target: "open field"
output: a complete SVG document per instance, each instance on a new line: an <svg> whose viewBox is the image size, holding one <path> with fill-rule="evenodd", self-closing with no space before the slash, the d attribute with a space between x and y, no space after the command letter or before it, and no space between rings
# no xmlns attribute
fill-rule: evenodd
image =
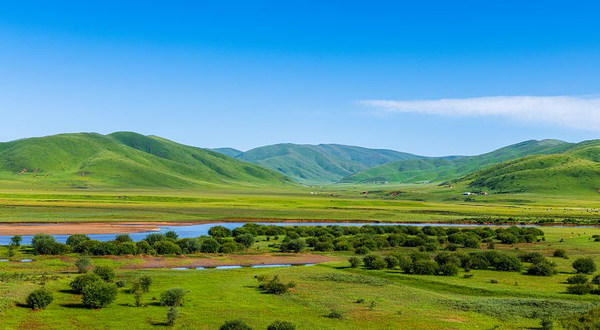
<svg viewBox="0 0 600 330"><path fill-rule="evenodd" d="M275 320L291 320L301 329L538 329L541 316L559 317L586 310L600 301L597 295L581 296L566 294L566 278L573 275L572 262L577 256L590 256L600 264L600 243L591 241L591 236L600 234L600 228L544 228L545 242L498 245L498 249L508 252L539 251L557 263L559 274L549 277L528 276L522 273L485 270L471 270L472 278L465 278L462 270L455 276L410 275L398 270L370 270L349 268L346 259L354 254L350 252L295 254L278 253L261 237L251 250L241 254L223 255L200 254L189 257L165 257L161 258L151 257L93 257L93 265L111 265L117 269L117 280L125 281L126 286L119 291L116 301L108 307L98 310L85 309L80 303L80 296L70 292L69 283L76 275L74 264L75 256L32 256L27 248L21 248L13 260L32 258L32 262L0 262L0 275L23 274L0 281L0 328L5 329L144 329L163 327L167 308L159 306L153 297L159 297L162 291L177 286L188 291L184 306L180 308L180 317L174 329L216 329L227 320L241 318L256 329L262 329ZM201 265L225 265L249 263L284 263L312 261L329 261L315 266L257 269L249 268L225 270L174 270L153 267L186 267ZM23 303L26 295L43 281L54 294L54 302L44 311L32 311L25 307L13 306L14 302ZM278 275L285 281L294 281L297 285L291 292L279 296L262 293L254 276L263 274ZM130 283L141 274L150 275L154 281L150 291L145 297L146 307L134 307L132 294L127 293ZM555 248L565 249L570 259L550 258ZM343 319L333 319L325 317L332 309L343 313ZM5 255L7 248L1 247L0 255ZM413 248L399 248L407 254ZM557 322L555 329L561 329Z"/></svg>
<svg viewBox="0 0 600 330"><path fill-rule="evenodd" d="M334 185L336 186L238 189L214 188L206 190L100 190L50 190L46 189L26 190L1 190L0 195L0 222L97 222L200 221L375 221L398 222L466 222L588 224L600 224L600 195L596 192L581 195L501 194L482 196L463 196L464 187L442 187L434 185Z"/></svg>

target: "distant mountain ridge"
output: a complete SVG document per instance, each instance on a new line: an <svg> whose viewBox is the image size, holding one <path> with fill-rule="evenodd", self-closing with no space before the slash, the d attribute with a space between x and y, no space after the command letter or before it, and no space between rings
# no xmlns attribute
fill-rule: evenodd
<svg viewBox="0 0 600 330"><path fill-rule="evenodd" d="M334 183L349 175L354 174L372 167L397 160L417 159L422 156L385 149L372 149L360 147L335 144L325 144L313 145L284 143L255 148L236 156L237 159L275 170L301 183ZM214 150L225 153L229 151Z"/></svg>
<svg viewBox="0 0 600 330"><path fill-rule="evenodd" d="M513 159L536 154L550 154L560 152L573 145L563 141L549 139L540 141L534 140L526 141L495 150L489 153L475 156L460 156L424 158L396 161L374 167L344 178L341 182L354 183L371 183L378 182L411 183L423 181L439 182L458 178L489 166Z"/></svg>
<svg viewBox="0 0 600 330"><path fill-rule="evenodd" d="M117 132L109 135L90 133L62 134L51 136L17 140L0 144L0 178L9 182L22 181L31 184L55 184L61 186L88 187L102 186L119 187L157 187L174 188L193 187L203 185L251 185L258 184L281 185L290 183L289 179L277 172L231 158L209 150L184 145L155 136L147 136L130 132Z"/></svg>

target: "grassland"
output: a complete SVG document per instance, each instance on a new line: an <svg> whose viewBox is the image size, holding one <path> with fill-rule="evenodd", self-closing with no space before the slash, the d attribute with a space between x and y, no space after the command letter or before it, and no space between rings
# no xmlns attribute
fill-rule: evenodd
<svg viewBox="0 0 600 330"><path fill-rule="evenodd" d="M241 318L256 329L265 329L268 324L277 319L291 320L301 329L511 329L538 328L541 316L549 314L556 317L587 309L600 301L597 295L578 296L565 294L565 279L574 273L570 265L576 256L590 256L600 263L600 243L591 241L590 236L600 234L599 228L545 228L546 238L544 242L503 247L507 252L528 251L540 251L549 258L555 248L564 248L571 259L552 258L558 265L559 274L551 277L532 277L521 273L471 270L472 278L463 278L464 272L449 277L409 275L397 270L380 270L350 269L346 261L336 261L314 266L283 268L216 270L197 270L139 269L146 259L140 257L93 257L94 265L111 265L117 268L117 279L129 282L141 274L149 274L155 281L145 298L148 307L134 307L132 295L127 293L127 287L120 289L116 302L101 310L84 309L80 304L80 297L70 292L68 284L75 276L74 257L31 256L25 247L13 259L34 258L32 263L0 262L0 274L21 274L23 276L0 282L0 328L5 329L143 329L164 327L166 308L160 307L152 297L157 297L167 288L180 286L189 292L175 329L216 329L227 320ZM36 311L13 305L12 301L23 302L25 296L42 281L55 293L55 300L46 310ZM262 274L278 275L286 281L294 281L298 286L289 293L279 296L261 293L254 276ZM247 255L276 253L268 248L267 242L261 241ZM198 255L197 258L212 258L225 265L233 261L228 256ZM345 318L337 320L325 317L333 309L341 311ZM322 255L344 259L352 254L335 252ZM180 257L164 257L174 266L178 265ZM2 246L0 256L7 252Z"/></svg>

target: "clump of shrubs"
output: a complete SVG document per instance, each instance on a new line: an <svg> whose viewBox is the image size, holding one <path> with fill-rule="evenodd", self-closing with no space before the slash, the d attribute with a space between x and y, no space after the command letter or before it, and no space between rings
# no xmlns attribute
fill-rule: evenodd
<svg viewBox="0 0 600 330"><path fill-rule="evenodd" d="M381 256L373 254L370 254L363 258L363 262L364 264L367 269L376 270L380 270L385 268L389 265L388 264L385 259Z"/></svg>
<svg viewBox="0 0 600 330"><path fill-rule="evenodd" d="M594 273L597 269L597 267L594 261L591 257L582 257L575 260L572 265L576 272L579 273L586 274L590 274Z"/></svg>
<svg viewBox="0 0 600 330"><path fill-rule="evenodd" d="M255 277L259 282L259 288L265 292L271 294L280 295L288 292L290 289L295 287L297 285L293 282L288 282L287 284L282 282L277 275L270 277L266 275L259 275Z"/></svg>
<svg viewBox="0 0 600 330"><path fill-rule="evenodd" d="M160 305L163 306L174 307L183 306L184 302L184 298L187 292L180 288L172 288L165 291L161 294L160 301Z"/></svg>
<svg viewBox="0 0 600 330"><path fill-rule="evenodd" d="M348 261L349 261L351 269L352 268L358 268L361 264L362 262L360 258L354 257L350 257Z"/></svg>
<svg viewBox="0 0 600 330"><path fill-rule="evenodd" d="M26 301L27 306L32 309L44 309L53 301L53 297L52 293L48 290L43 287L38 289L37 289L32 292L27 296Z"/></svg>

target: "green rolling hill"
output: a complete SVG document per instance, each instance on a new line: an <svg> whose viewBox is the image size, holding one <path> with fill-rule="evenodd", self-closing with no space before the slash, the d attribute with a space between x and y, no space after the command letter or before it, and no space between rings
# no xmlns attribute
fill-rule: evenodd
<svg viewBox="0 0 600 330"><path fill-rule="evenodd" d="M483 168L509 160L536 154L550 154L563 151L571 146L571 144L556 140L531 140L501 148L489 153L476 156L462 156L431 158L422 158L396 161L374 167L344 178L341 182L352 183L373 183L377 182L410 183L426 181L440 182L459 178Z"/></svg>
<svg viewBox="0 0 600 330"><path fill-rule="evenodd" d="M276 144L252 149L236 157L237 159L256 164L275 170L301 183L334 183L345 177L375 166L398 160L415 159L421 157L412 154L382 149L371 149L359 147L334 144L306 145L290 144Z"/></svg>
<svg viewBox="0 0 600 330"><path fill-rule="evenodd" d="M0 185L17 182L43 186L76 187L155 187L180 188L207 185L254 185L258 184L281 185L290 183L286 177L274 171L233 159L216 152L180 144L162 138L127 132L120 132L107 135L91 133L63 134L38 138L32 138L0 143Z"/></svg>
<svg viewBox="0 0 600 330"><path fill-rule="evenodd" d="M554 154L529 156L501 163L471 174L461 180L471 187L482 189L488 189L495 192L538 192L571 195L569 194L590 193L596 194L600 193L600 140L594 140L584 142L571 146L563 152Z"/></svg>
<svg viewBox="0 0 600 330"><path fill-rule="evenodd" d="M232 148L224 147L226 148L219 148L209 149L211 150L225 155L229 157L233 157L234 158L239 156L243 154L245 152Z"/></svg>

